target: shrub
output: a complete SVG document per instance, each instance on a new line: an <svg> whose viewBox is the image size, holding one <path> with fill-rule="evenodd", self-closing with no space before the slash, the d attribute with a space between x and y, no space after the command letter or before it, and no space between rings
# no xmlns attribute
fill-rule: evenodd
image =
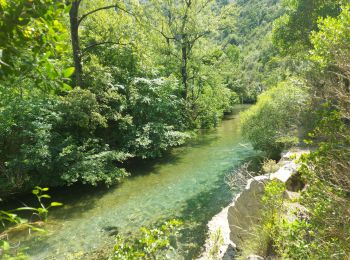
<svg viewBox="0 0 350 260"><path fill-rule="evenodd" d="M299 129L301 120L304 112L308 110L308 106L309 96L307 90L302 82L298 80L290 80L280 84L264 93L259 96L257 104L242 114L242 130L244 137L250 141L255 149L265 151L270 157L277 157L282 150L283 149L296 144L299 140Z"/></svg>
<svg viewBox="0 0 350 260"><path fill-rule="evenodd" d="M311 41L314 48L311 52L311 59L314 63L313 72L316 77L308 80L312 85L318 104L321 99L322 105L318 106L319 118L315 128L309 135L311 139L306 142L318 148L315 151L302 157L302 165L300 169L301 176L307 183L306 189L302 193L300 202L307 210L307 217L298 218L292 223L284 222L279 227L280 231L274 242L280 256L287 259L348 259L350 254L350 212L349 208L350 180L349 174L350 170L350 138L349 117L350 113L349 102L349 88L350 76L349 63L350 59L349 36L350 17L349 13L350 5L344 1L341 14L336 18L330 17L319 19L318 32L312 32Z"/></svg>
<svg viewBox="0 0 350 260"><path fill-rule="evenodd" d="M279 235L280 230L279 230L281 223L283 223L285 207L284 202L284 193L286 189L285 184L278 180L273 180L266 184L264 196L262 197L261 202L263 206L261 213L261 217L260 222L251 228L250 232L250 236L247 240L244 246L240 255L239 259L247 259L247 256L254 254L266 257L274 255L276 251L276 245L275 243L276 239Z"/></svg>
<svg viewBox="0 0 350 260"><path fill-rule="evenodd" d="M262 165L262 169L263 173L268 174L274 173L275 172L279 169L279 165L277 164L275 160L267 159L265 159Z"/></svg>
<svg viewBox="0 0 350 260"><path fill-rule="evenodd" d="M124 170L116 166L116 162L122 162L131 155L111 148L105 141L95 136L96 128L106 128L106 121L100 113L94 94L87 90L75 89L66 96L61 98L48 98L36 97L26 99L17 98L7 102L0 108L0 141L1 145L0 152L0 194L9 194L9 191L27 190L33 185L46 185L53 186L81 182L95 185L101 181L109 185L118 181L127 174Z"/></svg>
<svg viewBox="0 0 350 260"><path fill-rule="evenodd" d="M166 222L160 226L155 228L151 228L142 227L140 230L141 233L139 237L134 239L128 238L130 239L125 238L120 235L117 236L113 254L109 259L111 260L124 259L174 259L168 255L173 251L176 241L176 237L181 226L183 222L176 220L171 220ZM172 253L173 257L175 255Z"/></svg>
<svg viewBox="0 0 350 260"><path fill-rule="evenodd" d="M185 109L184 102L178 99L178 85L177 81L171 78L167 79L161 78L156 79L136 78L128 88L128 109L131 116L133 125L127 135L125 146L132 153L141 158L151 158L158 157L169 148L183 144L190 135L183 132L187 127L186 119L182 116Z"/></svg>
<svg viewBox="0 0 350 260"><path fill-rule="evenodd" d="M3 105L0 110L0 176L1 180L0 185L0 193L7 190L14 189L20 189L30 181L30 173L49 172L52 160L52 155L50 149L50 143L52 139L52 132L53 124L57 119L57 113L52 113L52 109L57 106L57 101L50 99L43 100L39 98L31 99L15 99ZM28 184L27 188L32 185Z"/></svg>

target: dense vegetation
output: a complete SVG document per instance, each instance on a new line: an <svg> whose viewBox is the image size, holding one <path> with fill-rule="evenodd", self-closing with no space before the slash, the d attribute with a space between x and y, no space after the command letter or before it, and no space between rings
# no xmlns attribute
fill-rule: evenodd
<svg viewBox="0 0 350 260"><path fill-rule="evenodd" d="M350 255L349 232L349 171L350 167L349 140L349 89L350 75L349 71L350 53L350 4L346 1L316 1L296 0L298 1L284 1L286 13L274 22L272 41L278 50L277 57L292 60L295 67L291 80L280 83L275 87L270 89L259 98L257 104L244 115L243 127L246 131L246 135L256 147L269 152L273 151L277 153L293 144L303 143L314 150L309 155L305 155L301 160L302 166L299 171L306 186L298 200L304 210L295 213L298 218L292 222L285 218L282 212L287 209L278 208L277 201L283 199L284 187L275 182L266 188L267 197L273 197L275 204L267 205L267 209L274 208L273 214L267 214L260 231L268 236L265 252L258 251L262 254L277 255L284 258L310 259L345 259ZM299 82L300 91L295 91L295 82Z"/></svg>
<svg viewBox="0 0 350 260"><path fill-rule="evenodd" d="M189 137L189 131L199 128L208 128L216 126L224 112L229 112L233 104L238 101L237 94L231 90L229 84L233 65L237 60L231 40L235 25L234 8L231 4L220 1L184 1L178 4L161 1L134 1L114 2L102 0L86 1L61 1L47 0L43 1L3 0L0 4L0 67L0 195L5 196L13 192L30 190L35 185L49 186L68 185L78 182L95 185L99 183L110 185L119 181L128 174L123 167L123 163L130 158L155 158L170 148L184 143Z"/></svg>
<svg viewBox="0 0 350 260"><path fill-rule="evenodd" d="M236 16L237 24L234 41L237 47L238 61L234 69L231 83L233 88L241 97L241 101L251 103L255 102L259 94L278 83L279 81L284 80L289 73L287 69L288 65L287 60L281 57L277 57L277 47L274 46L271 39L273 22L283 14L285 9L277 0L253 0L247 1L243 0L239 0L235 2L238 9Z"/></svg>
<svg viewBox="0 0 350 260"><path fill-rule="evenodd" d="M292 224L280 216L284 186L274 183L267 187L264 202L273 212L264 214L262 231L267 234L268 254L294 259L347 258L350 254L349 172L350 168L350 107L350 4L343 0L238 0L234 2L222 0L143 1L77 0L68 1L48 0L0 0L0 197L27 191L36 186L62 186L76 183L113 185L129 175L123 164L131 158L149 159L158 157L171 148L185 143L195 129L216 127L224 113L231 111L233 104L240 102L257 103L241 116L243 133L256 149L264 151L270 157L276 158L282 150L298 144L312 148L313 152L301 159L300 174L307 187L298 201L306 210ZM172 249L168 236L176 227L170 222L157 229L143 229L143 237L135 242L119 237L114 250L114 258L153 257L158 249L165 254ZM17 223L22 221L11 213L1 211L0 220ZM0 252L8 247L5 240L1 240Z"/></svg>

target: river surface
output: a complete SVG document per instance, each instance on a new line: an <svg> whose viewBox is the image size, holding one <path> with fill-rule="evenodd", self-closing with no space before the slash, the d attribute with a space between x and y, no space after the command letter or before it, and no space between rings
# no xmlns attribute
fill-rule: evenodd
<svg viewBox="0 0 350 260"><path fill-rule="evenodd" d="M248 106L237 106L233 114L225 118L217 129L200 132L196 139L185 146L173 149L168 155L155 161L141 162L129 169L132 175L121 184L111 188L93 188L79 187L50 192L55 201L64 202L64 207L52 211L49 216L50 220L47 226L47 234L31 236L24 244L30 247L28 253L31 259L88 259L92 256L83 255L83 252L97 252L107 248L110 249L114 239L112 234L116 232L124 234L135 232L140 226L150 225L163 220L178 218L184 220L184 225L178 253L178 259L190 259L198 255L205 239L206 229L206 223L216 214L231 201L233 195L224 181L224 176L245 161L256 159L258 155L253 150L251 146L242 140L239 125L239 112Z"/></svg>

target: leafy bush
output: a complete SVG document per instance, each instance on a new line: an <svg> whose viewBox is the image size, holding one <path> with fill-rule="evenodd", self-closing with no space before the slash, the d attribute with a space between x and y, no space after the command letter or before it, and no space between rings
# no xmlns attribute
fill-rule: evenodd
<svg viewBox="0 0 350 260"><path fill-rule="evenodd" d="M225 87L219 86L213 88L209 86L205 86L202 90L197 90L202 92L200 96L195 100L193 104L192 117L197 127L202 128L211 128L217 126L223 116L224 112L230 112L234 104L239 103L237 98L236 93Z"/></svg>
<svg viewBox="0 0 350 260"><path fill-rule="evenodd" d="M285 148L297 144L299 141L299 129L301 120L303 115L308 109L309 96L304 84L297 80L289 80L289 81L281 83L277 86L267 91L259 96L257 104L242 114L242 130L243 134L252 144L255 149L265 151L269 155L275 157Z"/></svg>
<svg viewBox="0 0 350 260"><path fill-rule="evenodd" d="M306 216L297 212L299 217L291 223L287 221L280 223L278 235L273 239L278 253L282 258L305 259L347 259L350 254L350 239L349 232L350 228L349 195L350 179L349 175L350 167L350 139L349 118L350 112L349 105L349 87L350 73L348 64L350 60L349 43L349 28L350 22L349 11L350 5L343 1L325 1L326 6L338 6L340 2L344 4L341 9L337 8L336 14L341 10L340 15L334 19L334 13L329 13L327 18L314 17L312 22L314 26L318 21L318 30L311 33L311 43L314 47L311 51L310 60L314 63L308 74L310 84L315 95L314 99L318 114L317 124L305 142L318 148L308 155L304 155L301 160L302 165L299 171L307 185L299 201L307 210Z"/></svg>
<svg viewBox="0 0 350 260"><path fill-rule="evenodd" d="M127 153L110 149L108 145L101 139L94 137L96 127L106 127L106 121L100 114L94 95L86 90L76 89L62 99L48 98L15 99L3 105L0 111L0 141L2 145L0 151L0 162L1 192L17 189L22 189L26 190L31 186L38 184L53 185L71 184L78 181L91 184L96 184L100 182L111 184L117 182L127 174L124 170L116 166L115 162L121 162L131 156Z"/></svg>
<svg viewBox="0 0 350 260"><path fill-rule="evenodd" d="M128 90L128 109L131 116L133 125L129 134L128 143L125 144L129 151L138 156L144 158L152 158L160 156L162 153L171 147L183 144L189 135L183 132L187 127L186 118L183 117L183 112L185 109L184 103L177 97L178 93L178 88L176 80L172 79L153 79L137 78L130 86Z"/></svg>
<svg viewBox="0 0 350 260"><path fill-rule="evenodd" d="M175 253L171 253L174 249L174 243L176 243L176 237L181 226L183 222L176 220L171 220L166 222L159 227L150 229L145 227L141 228L140 231L141 232L140 237L133 239L128 239L118 235L116 239L116 243L114 247L114 251L113 256L110 257L111 260L128 259L173 259Z"/></svg>
<svg viewBox="0 0 350 260"><path fill-rule="evenodd" d="M29 189L30 173L42 173L50 171L52 160L52 155L50 149L50 144L52 137L53 124L57 119L58 115L51 110L57 105L57 101L51 99L43 100L39 98L32 99L14 99L6 104L4 104L0 110L0 143L2 144L0 150L0 175L3 181L1 181L1 188L2 192L8 189L19 189L25 186Z"/></svg>
<svg viewBox="0 0 350 260"><path fill-rule="evenodd" d="M310 258L325 259L334 256L334 258L346 258L350 252L350 237L349 232L350 228L349 217L350 219L349 204L349 191L350 179L348 175L350 168L349 157L350 159L350 149L349 128L345 126L338 111L333 110L328 108L324 111L322 120L319 124L312 136L314 140L321 139L323 141L317 144L318 149L310 154L303 156L300 171L307 184L307 189L303 191L300 203L308 209L307 218L300 218L292 223L285 222L281 227L281 231L276 239L280 254L287 258Z"/></svg>
<svg viewBox="0 0 350 260"><path fill-rule="evenodd" d="M102 183L109 185L120 182L122 178L128 176L128 174L123 168L119 168L116 164L118 162L122 162L131 157L131 155L123 152L119 152L114 150L110 150L108 145L101 143L101 140L95 139L88 139L84 140L84 143L76 143L71 139L67 139L65 145L55 159L56 170L60 173L61 178L66 184L70 184L78 182L95 185Z"/></svg>

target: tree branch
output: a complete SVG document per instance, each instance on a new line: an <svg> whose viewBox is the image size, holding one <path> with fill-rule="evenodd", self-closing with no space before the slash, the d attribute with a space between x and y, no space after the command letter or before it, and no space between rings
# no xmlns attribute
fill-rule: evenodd
<svg viewBox="0 0 350 260"><path fill-rule="evenodd" d="M118 45L127 46L127 44L125 44L118 42L108 41L104 41L106 42L100 42L94 43L88 46L82 50L81 55L81 56L85 55L83 54L88 51L92 48L97 46L109 44L114 45Z"/></svg>
<svg viewBox="0 0 350 260"><path fill-rule="evenodd" d="M117 8L131 15L133 15L132 13L125 9L121 7L117 4L113 4L115 5L111 5L98 8L87 13L81 16L82 17L78 20L78 24L79 26L81 22L88 16L99 11L104 10L115 8Z"/></svg>

